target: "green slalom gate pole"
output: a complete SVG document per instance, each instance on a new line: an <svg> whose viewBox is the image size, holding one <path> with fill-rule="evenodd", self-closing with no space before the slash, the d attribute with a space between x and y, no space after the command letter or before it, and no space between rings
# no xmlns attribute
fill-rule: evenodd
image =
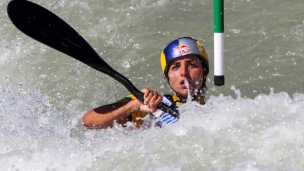
<svg viewBox="0 0 304 171"><path fill-rule="evenodd" d="M214 84L218 86L224 85L225 81L224 72L224 0L214 0Z"/></svg>

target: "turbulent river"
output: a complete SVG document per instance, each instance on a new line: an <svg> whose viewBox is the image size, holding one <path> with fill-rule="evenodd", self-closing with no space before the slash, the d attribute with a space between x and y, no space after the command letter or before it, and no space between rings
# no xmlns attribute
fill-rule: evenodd
<svg viewBox="0 0 304 171"><path fill-rule="evenodd" d="M210 170L256 171L285 170L299 171L304 169L304 59L303 50L304 28L304 4L302 0L287 1L283 0L225 0L225 85L220 87L213 85L213 1L192 0L188 1L153 0L63 0L53 1L37 0L33 1L59 16L79 32L108 64L128 78L139 89L150 87L162 93L171 93L162 74L159 62L159 55L161 51L170 40L184 36L189 36L200 40L209 54L211 70L207 82L208 89L206 105L202 106L192 103L183 105L181 109L181 118L178 123L160 128L129 131L117 125L113 129L99 130L88 130L82 126L81 120L84 113L98 106L114 102L128 95L128 91L115 80L77 61L26 36L14 27L7 15L8 0L0 0L1 15L0 44L0 170L153 170Z"/></svg>

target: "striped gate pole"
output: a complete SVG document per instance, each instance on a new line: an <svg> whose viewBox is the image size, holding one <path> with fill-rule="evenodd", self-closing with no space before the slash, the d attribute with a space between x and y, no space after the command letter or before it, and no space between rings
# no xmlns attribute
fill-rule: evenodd
<svg viewBox="0 0 304 171"><path fill-rule="evenodd" d="M224 85L225 81L224 74L224 0L214 0L214 84L218 86Z"/></svg>

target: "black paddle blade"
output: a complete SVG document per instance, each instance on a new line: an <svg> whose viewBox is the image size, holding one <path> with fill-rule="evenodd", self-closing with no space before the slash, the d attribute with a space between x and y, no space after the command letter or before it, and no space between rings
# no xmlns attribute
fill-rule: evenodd
<svg viewBox="0 0 304 171"><path fill-rule="evenodd" d="M25 34L38 41L53 48L78 60L97 70L102 72L108 75L116 80L125 86L128 90L131 93L137 98L143 101L143 93L138 90L128 79L110 67L80 35L70 26L64 21L60 18L48 10L32 2L25 0L12 0L8 5L7 9L9 17L15 26L21 31ZM172 109L165 104L161 103L158 108L170 114L175 117L179 116L178 112Z"/></svg>
<svg viewBox="0 0 304 171"><path fill-rule="evenodd" d="M32 38L49 46L78 60L94 68L103 72L107 72L110 68L107 63L105 63L85 40L71 27L61 19L51 12L44 8L36 4L29 1L21 0L12 0L8 5L7 11L10 18L14 25L21 31Z"/></svg>

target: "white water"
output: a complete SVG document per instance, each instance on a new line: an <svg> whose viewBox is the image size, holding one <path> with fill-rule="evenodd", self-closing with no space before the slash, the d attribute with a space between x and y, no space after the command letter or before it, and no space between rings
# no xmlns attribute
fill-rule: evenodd
<svg viewBox="0 0 304 171"><path fill-rule="evenodd" d="M105 130L86 130L81 124L81 118L86 111L103 104L110 103L128 94L125 88L110 78L91 69L82 64L23 35L11 24L6 14L7 1L1 2L0 53L1 81L0 90L0 170L221 170L248 171L289 170L304 170L304 164L304 123L303 64L303 32L304 28L303 11L304 5L301 0L292 1L250 1L249 0L225 1L226 26L225 30L226 68L226 86L216 87L212 85L212 68L208 82L209 91L206 105L200 106L193 103L184 105L181 109L181 120L176 124L147 130L127 131L119 126ZM212 1L199 1L195 0L184 2L130 0L121 2L116 0L102 2L93 0L85 1L69 1L61 0L48 3L44 1L34 1L51 10L73 26L96 50L109 64L129 78L139 89L149 86L165 93L169 92L162 77L158 60L160 51L169 40L180 36L189 35L202 41L211 59L211 69L213 64L213 38Z"/></svg>
<svg viewBox="0 0 304 171"><path fill-rule="evenodd" d="M1 112L7 115L1 117L1 156L0 160L2 170L123 170L252 170L301 170L303 166L303 150L304 94L295 94L292 99L284 92L276 94L272 93L265 95L261 94L254 99L233 98L229 96L212 96L204 107L193 103L188 104L181 107L182 119L175 125L165 126L161 129L154 128L144 131L135 131L127 132L119 126L113 129L92 131L85 131L77 126L77 119L81 117L80 112L77 116L69 115L69 111L74 111L79 101L75 100L67 106L67 111L59 111L52 107L46 99L36 92L25 94L13 93L7 88L1 92L1 99L6 98L1 103Z"/></svg>

